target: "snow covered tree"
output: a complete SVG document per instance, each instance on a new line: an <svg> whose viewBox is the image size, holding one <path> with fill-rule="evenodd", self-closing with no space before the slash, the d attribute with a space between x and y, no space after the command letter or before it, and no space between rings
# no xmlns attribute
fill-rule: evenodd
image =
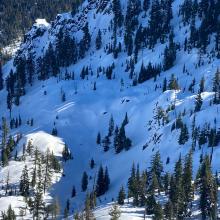
<svg viewBox="0 0 220 220"><path fill-rule="evenodd" d="M121 212L119 206L115 203L111 208L109 212L109 215L112 217L109 219L114 220L119 220L120 216L121 216Z"/></svg>

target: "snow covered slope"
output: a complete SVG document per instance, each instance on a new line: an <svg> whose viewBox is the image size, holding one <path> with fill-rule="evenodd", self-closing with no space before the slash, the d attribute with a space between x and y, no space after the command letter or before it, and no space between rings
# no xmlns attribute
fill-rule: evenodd
<svg viewBox="0 0 220 220"><path fill-rule="evenodd" d="M117 39L122 45L122 51L115 60L113 53L107 54L105 49L112 41L112 33L111 24L113 17L111 9L111 1L96 1L92 0L83 2L79 12L74 17L70 13L60 14L52 24L45 23L39 20L25 36L25 42L21 45L16 58L24 56L28 58L29 54L33 54L35 62L46 53L49 44L55 45L59 31L64 30L79 41L83 34L82 29L88 21L91 37L91 46L84 58L69 66L61 68L59 77L52 77L43 81L37 81L37 74L34 76L35 80L32 86L26 86L26 94L20 98L20 106L13 105L12 112L12 117L21 117L23 122L21 126L10 131L13 136L18 132L22 133L24 137L16 148L21 155L23 143L27 143L30 139L35 147L39 147L40 151L44 152L49 148L56 156L60 157L65 142L71 151L74 159L63 163L63 175L55 177L54 183L48 192L49 196L59 199L63 211L67 200L70 199L71 213L83 209L86 192L81 192L81 181L83 172L86 171L89 177L88 192L93 189L96 176L100 165L108 167L111 182L110 187L106 194L98 199L98 206L109 203L112 199L116 199L121 185L126 186L132 164L139 164L141 171L149 167L152 155L159 150L164 164L165 171L172 171L174 164L178 159L180 155L185 156L192 147L191 133L194 116L196 116L196 126L203 127L207 122L212 127L220 128L219 113L219 105L209 105L214 96L212 89L213 78L220 64L220 60L210 54L214 46L214 36L210 37L211 41L205 55L201 55L198 48L188 51L184 51L184 40L188 34L189 26L184 26L178 15L178 9L182 1L174 0L173 5L173 18L171 22L173 26L176 43L180 45L174 65L171 69L162 72L156 77L134 87L127 68L130 58L125 51L123 34L125 30L121 28ZM129 122L126 128L126 134L132 141L132 148L128 151L123 151L119 154L115 154L112 137L109 152L103 152L103 147L96 144L96 138L99 131L103 139L108 133L108 124L112 114L115 124L120 126L127 112ZM153 49L145 48L140 52L134 68L134 74L138 76L142 64L163 64L164 50L167 44L157 43ZM11 184L18 184L24 163L11 160L8 166L0 169L1 187L4 183L9 170ZM171 130L178 114L182 114L182 120L187 126L190 134L189 140L183 145L178 144L180 129ZM22 198L9 196L0 198L0 211L5 210L10 202L16 208L23 205ZM199 89L199 83L203 76L205 80L204 90L201 94L203 101L201 111L194 113L195 98ZM211 154L212 149L205 144L201 148L196 147L194 154L194 175L198 168L201 153ZM0 115L6 117L9 122L10 115L7 109L7 93L5 89L0 92L1 105L0 110ZM178 81L180 89L163 91L163 83L165 78L169 81L173 73ZM212 161L213 172L220 170L220 147L216 146L214 150ZM107 80L106 75L102 73L97 77L97 68L102 67L106 68L114 63L113 80ZM122 210L132 212L129 219L142 219L143 208L133 210L125 206ZM156 118L159 107L168 113L169 122L164 124ZM98 219L109 219L107 208L105 206L98 209L95 213ZM103 47L97 51L95 43L99 28L102 32ZM10 69L16 69L11 60L3 69L5 78L9 75ZM142 12L139 17L141 25L146 28L148 18ZM80 76L83 68L88 66L89 74L84 81ZM75 73L74 80L65 80L65 73ZM127 1L121 0L123 15L126 11ZM24 123L33 117L35 123L32 127ZM50 136L54 127L58 130L58 137ZM72 186L76 186L76 197L71 198ZM95 162L95 168L91 170L89 162L93 158ZM195 78L195 84L193 93L188 89ZM168 110L172 105L176 105L175 109ZM65 93L65 100L62 100L62 93ZM166 165L167 157L170 162ZM94 82L97 87L94 91ZM203 65L198 65L199 60ZM128 219L125 214L123 219Z"/></svg>

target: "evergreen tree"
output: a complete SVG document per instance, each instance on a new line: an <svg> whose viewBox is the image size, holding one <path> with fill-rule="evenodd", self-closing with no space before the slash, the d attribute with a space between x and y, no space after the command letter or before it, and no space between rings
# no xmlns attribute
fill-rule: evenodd
<svg viewBox="0 0 220 220"><path fill-rule="evenodd" d="M90 194L87 194L85 203L85 207L84 218L82 219L89 220L95 220L94 213L93 215L91 204L91 199L89 195Z"/></svg>
<svg viewBox="0 0 220 220"><path fill-rule="evenodd" d="M98 176L96 186L96 194L98 197L104 194L105 192L106 187L105 180L105 176L104 171L102 166L101 165L99 169Z"/></svg>
<svg viewBox="0 0 220 220"><path fill-rule="evenodd" d="M151 166L150 170L151 178L152 183L153 181L157 181L158 183L158 187L162 187L162 181L163 165L161 159L160 153L158 150L155 155L153 157L151 161Z"/></svg>
<svg viewBox="0 0 220 220"><path fill-rule="evenodd" d="M187 126L185 123L181 128L181 130L178 142L180 145L183 145L188 141L189 137Z"/></svg>
<svg viewBox="0 0 220 220"><path fill-rule="evenodd" d="M110 183L109 172L108 174L108 169L106 166L104 176L104 192L108 191Z"/></svg>
<svg viewBox="0 0 220 220"><path fill-rule="evenodd" d="M82 178L82 180L81 187L83 192L85 192L87 190L88 182L88 176L86 172L84 171Z"/></svg>
<svg viewBox="0 0 220 220"><path fill-rule="evenodd" d="M76 191L75 186L73 186L71 196L73 199L76 195Z"/></svg>
<svg viewBox="0 0 220 220"><path fill-rule="evenodd" d="M83 43L86 51L89 49L91 41L91 38L88 25L88 21L83 28L83 32L84 34L83 39Z"/></svg>
<svg viewBox="0 0 220 220"><path fill-rule="evenodd" d="M112 115L111 115L109 123L108 135L109 137L113 135L114 127L114 120Z"/></svg>
<svg viewBox="0 0 220 220"><path fill-rule="evenodd" d="M99 131L97 135L96 143L99 145L101 144L101 135Z"/></svg>
<svg viewBox="0 0 220 220"><path fill-rule="evenodd" d="M94 159L92 158L90 162L90 168L93 169L95 165Z"/></svg>
<svg viewBox="0 0 220 220"><path fill-rule="evenodd" d="M166 219L171 220L173 219L174 215L173 210L173 206L171 201L169 200L165 205L164 210L164 214L166 218Z"/></svg>
<svg viewBox="0 0 220 220"><path fill-rule="evenodd" d="M195 99L195 107L194 111L197 112L199 112L201 109L203 103L203 99L202 98L201 93L198 93L198 94Z"/></svg>
<svg viewBox="0 0 220 220"><path fill-rule="evenodd" d="M27 165L25 165L24 169L23 169L20 181L20 191L22 196L27 197L29 194L29 184L30 184L28 172Z"/></svg>
<svg viewBox="0 0 220 220"><path fill-rule="evenodd" d="M3 81L3 76L2 65L0 61L0 92L3 88L4 80Z"/></svg>
<svg viewBox="0 0 220 220"><path fill-rule="evenodd" d="M205 157L201 166L200 171L199 177L200 177L199 185L200 187L200 207L202 214L202 219L206 219L208 218L212 219L216 219L217 209L217 199L215 181L212 175L211 170L210 160L209 156L205 156Z"/></svg>
<svg viewBox="0 0 220 220"><path fill-rule="evenodd" d="M102 45L102 34L99 28L98 34L96 38L96 48L97 50L101 49Z"/></svg>
<svg viewBox="0 0 220 220"><path fill-rule="evenodd" d="M16 216L14 211L11 206L12 205L9 205L6 213L4 212L2 212L2 217L1 215L2 219L3 220L16 220Z"/></svg>
<svg viewBox="0 0 220 220"><path fill-rule="evenodd" d="M190 151L185 158L185 161L183 171L183 185L185 197L185 203L188 204L192 202L193 198L194 190L192 180L193 182L193 174L192 167L193 169L192 158L192 151Z"/></svg>
<svg viewBox="0 0 220 220"><path fill-rule="evenodd" d="M164 69L165 71L169 69L174 65L174 61L176 60L176 46L174 42L173 41L173 36L171 33L169 40L169 47L166 47L164 53Z"/></svg>
<svg viewBox="0 0 220 220"><path fill-rule="evenodd" d="M111 143L108 135L106 136L105 137L102 142L103 148L104 148L104 152L107 152L109 150L109 146Z"/></svg>
<svg viewBox="0 0 220 220"><path fill-rule="evenodd" d="M168 86L170 90L178 90L179 88L179 86L177 81L173 73L171 76L170 82L169 80L169 85Z"/></svg>
<svg viewBox="0 0 220 220"><path fill-rule="evenodd" d="M114 25L116 30L118 28L116 27L121 27L123 22L123 16L121 8L121 4L120 0L113 0L112 3L112 8L114 15Z"/></svg>
<svg viewBox="0 0 220 220"><path fill-rule="evenodd" d="M218 68L215 74L215 76L213 80L213 91L215 94L213 102L215 104L219 104L220 102L220 72Z"/></svg>
<svg viewBox="0 0 220 220"><path fill-rule="evenodd" d="M123 186L121 186L118 196L118 204L120 205L124 205L124 201L126 197L125 191Z"/></svg>
<svg viewBox="0 0 220 220"><path fill-rule="evenodd" d="M65 143L65 145L62 152L62 156L65 162L68 160L72 159L72 156L70 151L67 145Z"/></svg>

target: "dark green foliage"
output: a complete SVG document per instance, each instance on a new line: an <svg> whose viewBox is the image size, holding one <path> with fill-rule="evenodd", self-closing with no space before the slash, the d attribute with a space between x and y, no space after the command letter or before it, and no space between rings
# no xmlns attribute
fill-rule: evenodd
<svg viewBox="0 0 220 220"><path fill-rule="evenodd" d="M76 195L76 191L75 186L73 186L71 196L73 199Z"/></svg>
<svg viewBox="0 0 220 220"><path fill-rule="evenodd" d="M99 145L101 144L101 135L99 131L97 135L96 143Z"/></svg>
<svg viewBox="0 0 220 220"><path fill-rule="evenodd" d="M65 145L62 152L62 156L64 161L66 162L68 160L72 159L72 156L70 151L67 145L65 143Z"/></svg>
<svg viewBox="0 0 220 220"><path fill-rule="evenodd" d="M178 142L180 145L183 145L188 141L189 137L187 126L185 123L181 128L181 130Z"/></svg>
<svg viewBox="0 0 220 220"><path fill-rule="evenodd" d="M203 99L202 98L201 93L198 93L198 94L195 99L195 107L194 111L197 112L199 112L201 109L203 103Z"/></svg>
<svg viewBox="0 0 220 220"><path fill-rule="evenodd" d="M99 169L98 176L96 186L96 194L98 197L104 194L105 194L106 191L108 191L110 183L110 180L107 167L105 169L105 171L104 171L102 166L101 165Z"/></svg>
<svg viewBox="0 0 220 220"><path fill-rule="evenodd" d="M109 137L110 136L105 136L105 137L102 142L103 148L105 153L106 152L110 149L109 148L111 143Z"/></svg>
<svg viewBox="0 0 220 220"><path fill-rule="evenodd" d="M213 80L213 92L215 93L213 103L215 104L219 104L220 102L220 73L218 69L217 68L217 72L216 70L215 76Z"/></svg>
<svg viewBox="0 0 220 220"><path fill-rule="evenodd" d="M90 168L93 169L95 165L94 159L92 158L90 162Z"/></svg>
<svg viewBox="0 0 220 220"><path fill-rule="evenodd" d="M168 86L170 90L178 90L179 88L179 86L177 81L173 73L171 76L170 82L169 80L169 85Z"/></svg>
<svg viewBox="0 0 220 220"><path fill-rule="evenodd" d="M20 181L20 192L22 196L27 197L29 194L29 185L30 183L28 173L27 166L25 165L24 169L23 169Z"/></svg>
<svg viewBox="0 0 220 220"><path fill-rule="evenodd" d="M171 68L171 66L172 68L176 59L176 45L173 41L173 36L171 33L169 40L169 46L165 48L164 55L164 62L163 67L165 71Z"/></svg>
<svg viewBox="0 0 220 220"><path fill-rule="evenodd" d="M1 219L4 220L16 220L16 216L14 211L11 206L10 204L9 206L6 213L4 212L2 212Z"/></svg>
<svg viewBox="0 0 220 220"><path fill-rule="evenodd" d="M209 156L205 156L205 157L202 164L200 168L200 171L198 175L199 176L199 180L200 194L201 198L200 199L200 207L202 214L202 219L206 219L209 217L212 219L216 219L217 211L217 189L215 180L211 172L211 169L210 160Z"/></svg>
<svg viewBox="0 0 220 220"><path fill-rule="evenodd" d="M138 83L142 83L152 78L155 78L161 71L161 67L156 65L154 67L151 63L150 61L147 66L146 68L142 62L142 64L138 78Z"/></svg>
<svg viewBox="0 0 220 220"><path fill-rule="evenodd" d="M118 196L118 203L119 205L123 205L124 203L124 201L126 197L125 191L123 185L120 189Z"/></svg>
<svg viewBox="0 0 220 220"><path fill-rule="evenodd" d="M23 0L15 1L17 0L1 0L1 6L0 11L2 12L0 15L1 24L2 32L3 33L0 38L0 42L1 42L0 46L6 46L19 36L20 36L30 28L37 18L45 18L49 21L53 20L57 14L62 12L71 10L73 4L76 8L81 1L66 0L59 2L51 0L36 0L38 1L30 0L29 1Z"/></svg>
<svg viewBox="0 0 220 220"><path fill-rule="evenodd" d="M98 34L96 38L96 49L99 50L102 46L102 34L99 28Z"/></svg>
<svg viewBox="0 0 220 220"><path fill-rule="evenodd" d="M86 172L84 172L82 178L81 187L83 192L85 192L87 190L88 182L88 176Z"/></svg>
<svg viewBox="0 0 220 220"><path fill-rule="evenodd" d="M161 159L160 153L158 150L155 155L153 157L151 161L150 176L151 174L151 187L153 187L153 190L158 189L160 189L162 186L162 181L163 165Z"/></svg>

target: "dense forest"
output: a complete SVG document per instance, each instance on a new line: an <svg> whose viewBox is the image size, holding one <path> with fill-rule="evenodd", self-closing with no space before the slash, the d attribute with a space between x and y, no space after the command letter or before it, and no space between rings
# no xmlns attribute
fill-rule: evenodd
<svg viewBox="0 0 220 220"><path fill-rule="evenodd" d="M56 15L61 12L70 11L76 7L76 2L77 4L82 0L74 0L76 1L70 0L28 0L30 1L22 0L1 0L0 3L0 48L9 44L18 37L22 37L27 30L32 26L36 18L44 18L50 21L55 19Z"/></svg>

